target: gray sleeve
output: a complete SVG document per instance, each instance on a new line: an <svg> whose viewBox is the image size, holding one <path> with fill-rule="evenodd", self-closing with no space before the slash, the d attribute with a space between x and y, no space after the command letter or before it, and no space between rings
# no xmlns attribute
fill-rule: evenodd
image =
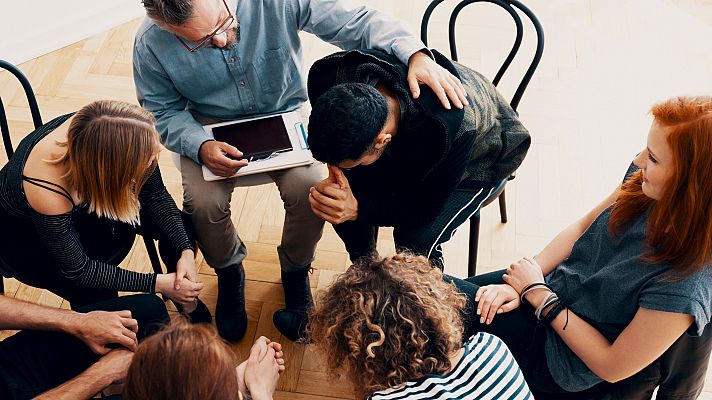
<svg viewBox="0 0 712 400"><path fill-rule="evenodd" d="M639 300L639 306L646 309L691 315L695 321L688 331L690 335L699 336L710 321L710 309L712 305L712 294L709 280L700 278L708 278L707 274L698 273L681 281L667 281L649 286L642 291Z"/></svg>
<svg viewBox="0 0 712 400"><path fill-rule="evenodd" d="M141 40L137 38L133 53L133 72L138 101L141 106L153 114L157 122L157 129L164 146L170 150L193 159L196 163L200 163L198 155L200 147L205 141L212 140L210 136L186 109L187 99L180 94L156 57Z"/></svg>
<svg viewBox="0 0 712 400"><path fill-rule="evenodd" d="M298 29L312 33L327 42L337 46L344 50L365 49L379 49L396 56L402 62L407 65L411 55L419 51L425 49L425 45L408 31L400 21L385 14L368 8L362 5L358 6L343 0L293 0L289 3L297 7L294 11L297 17Z"/></svg>

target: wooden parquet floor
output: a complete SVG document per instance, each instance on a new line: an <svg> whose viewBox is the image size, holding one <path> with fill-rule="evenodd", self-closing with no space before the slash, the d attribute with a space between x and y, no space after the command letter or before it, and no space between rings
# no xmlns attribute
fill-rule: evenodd
<svg viewBox="0 0 712 400"><path fill-rule="evenodd" d="M543 22L547 40L544 58L519 108L522 119L533 135L533 145L515 180L507 186L509 224L499 224L496 204L483 209L478 270L483 272L504 267L519 257L534 254L559 231L606 195L621 177L632 157L644 144L649 120L645 113L652 102L687 93L712 93L712 46L701 38L712 36L712 0L573 0L567 1L531 0L526 2ZM330 378L319 358L309 346L297 345L279 336L271 321L272 313L283 305L276 247L280 240L284 211L274 184L236 189L232 201L233 218L250 252L245 262L247 278L246 291L249 326L245 340L233 346L238 355L246 356L253 339L263 334L284 344L287 369L279 384L275 399L306 400L352 399L348 383ZM140 22L135 20L20 65L35 89L44 121L77 109L91 101L104 98L136 103L131 66L133 36ZM513 38L507 17L490 8L479 14L462 12L459 31L461 62L492 76ZM328 224L318 248L311 282L314 290L324 287L349 264L343 245ZM6 106L15 144L33 128L24 95L8 73L0 73L0 94ZM427 0L407 2L366 0L365 4L398 17L417 28ZM67 307L66 302L53 294L6 279L6 295L54 307ZM446 245L446 271L458 276L465 275L467 229L463 229ZM167 188L179 205L182 195L180 176L166 153L160 161ZM198 254L200 278L207 284L201 297L214 311L217 288L215 274ZM306 65L337 49L305 33L303 38ZM142 241L138 240L122 267L149 272L150 267ZM379 249L383 255L393 253L392 235L387 228L380 234ZM435 13L431 22L444 32L447 21L445 13ZM444 35L437 35L433 29L430 45L446 50ZM525 61L517 61L512 68L514 75L525 70ZM515 85L504 82L500 90L511 95ZM0 338L12 335L12 331L0 331ZM0 155L0 166L6 161L4 153ZM702 398L712 399L707 391Z"/></svg>

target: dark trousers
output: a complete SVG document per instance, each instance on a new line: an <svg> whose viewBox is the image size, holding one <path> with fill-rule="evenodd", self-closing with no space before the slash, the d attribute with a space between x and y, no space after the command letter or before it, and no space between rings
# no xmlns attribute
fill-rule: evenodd
<svg viewBox="0 0 712 400"><path fill-rule="evenodd" d="M489 187L477 189L455 190L450 194L445 204L433 221L420 225L403 224L394 226L393 234L397 252L407 251L426 256L438 267L443 268L443 258L441 244L449 240L454 234L457 228L461 225L480 209L482 203L489 195L494 188ZM362 258L372 257L377 254L376 245L378 227L382 225L367 223L356 220L334 225L334 229L344 243L352 262Z"/></svg>
<svg viewBox="0 0 712 400"><path fill-rule="evenodd" d="M30 220L11 217L0 210L0 217L3 227L0 231L0 269L4 276L13 277L28 285L48 290L69 301L73 309L118 297L117 289L99 289L80 287L63 275L56 261L43 245ZM124 223L113 221L80 211L73 216L73 225L78 233L83 248L88 258L108 263L117 266L128 254L138 233L159 241L161 257L169 269L174 269L177 261L176 254L158 228L149 217L141 215L141 225L137 227Z"/></svg>
<svg viewBox="0 0 712 400"><path fill-rule="evenodd" d="M18 333L0 342L0 399L28 399L62 384L78 375L98 360L100 356L95 354L79 339L66 333L26 330ZM140 340L155 332L170 321L164 304L156 295L140 294L121 297L81 308L81 313L96 310L115 311L130 310L133 318L137 320L139 325L138 339Z"/></svg>
<svg viewBox="0 0 712 400"><path fill-rule="evenodd" d="M505 342L522 369L525 378L536 399L605 400L627 400L650 399L655 388L659 386L657 399L674 400L695 400L702 390L712 347L712 329L709 324L701 337L694 337L684 334L658 359L633 376L616 383L603 382L583 392L567 393L556 384L549 372L544 352L545 328L537 325L533 308L528 304L524 304L512 312L497 315L490 325L480 324L476 311L475 294L480 286L505 283L501 278L505 271L502 270L469 278L465 280L447 276L447 280L454 282L458 289L468 296L468 303L465 321L465 339L480 330L497 336Z"/></svg>

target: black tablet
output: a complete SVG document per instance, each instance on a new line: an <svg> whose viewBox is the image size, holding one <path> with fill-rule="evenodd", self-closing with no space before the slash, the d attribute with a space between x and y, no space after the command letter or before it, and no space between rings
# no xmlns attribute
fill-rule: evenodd
<svg viewBox="0 0 712 400"><path fill-rule="evenodd" d="M278 153L289 151L293 149L286 126L281 115L278 115L269 117L245 121L236 121L233 123L212 128L213 135L216 140L226 142L235 147L243 153L242 158L252 161L269 157Z"/></svg>

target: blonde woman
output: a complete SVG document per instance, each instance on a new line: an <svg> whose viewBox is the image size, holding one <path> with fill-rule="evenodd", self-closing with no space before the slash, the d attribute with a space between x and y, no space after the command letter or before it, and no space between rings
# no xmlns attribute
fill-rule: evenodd
<svg viewBox="0 0 712 400"><path fill-rule="evenodd" d="M0 245L3 273L30 285L47 289L68 300L74 308L115 297L118 291L163 293L196 319L210 321L209 310L197 299L203 284L197 281L192 243L189 239L176 206L163 184L157 162L160 146L151 114L137 106L115 101L95 101L77 112L58 117L37 129L20 142L14 155L0 172ZM142 233L160 239L162 256L172 274L157 274L130 271L117 266L116 253L121 241L132 240L138 227Z"/></svg>
<svg viewBox="0 0 712 400"><path fill-rule="evenodd" d="M308 329L311 340L325 357L329 370L335 373L343 372L352 383L358 399L380 400L395 399L471 399L529 400L533 398L520 370L506 345L497 337L484 332L475 334L463 343L463 314L467 307L467 299L453 284L444 282L442 272L437 268L433 268L426 257L400 254L381 260L365 260L352 266L318 296L310 316Z"/></svg>

